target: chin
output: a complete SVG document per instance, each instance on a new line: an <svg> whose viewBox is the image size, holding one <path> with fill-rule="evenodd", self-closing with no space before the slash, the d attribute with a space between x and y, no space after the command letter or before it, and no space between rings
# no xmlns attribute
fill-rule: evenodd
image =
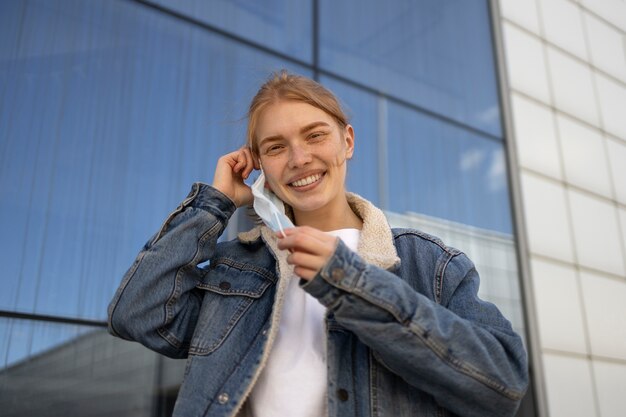
<svg viewBox="0 0 626 417"><path fill-rule="evenodd" d="M304 202L300 200L292 200L291 202L287 202L287 204L291 206L294 211L311 212L316 210L319 209L325 205L323 204L312 202Z"/></svg>
<svg viewBox="0 0 626 417"><path fill-rule="evenodd" d="M331 201L330 199L311 196L312 197L306 198L296 198L290 199L291 201L287 203L291 206L294 211L307 212L314 212L318 210L322 209L328 205Z"/></svg>

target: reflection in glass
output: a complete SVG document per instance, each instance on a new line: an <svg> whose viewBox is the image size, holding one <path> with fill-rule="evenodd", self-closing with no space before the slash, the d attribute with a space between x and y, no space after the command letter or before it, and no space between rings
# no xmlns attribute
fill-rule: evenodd
<svg viewBox="0 0 626 417"><path fill-rule="evenodd" d="M324 69L372 87L382 92L430 110L497 136L501 136L500 117L487 0L455 0L449 1L427 0L393 0L382 3L376 0L358 0L342 1L320 0L320 64Z"/></svg>
<svg viewBox="0 0 626 417"><path fill-rule="evenodd" d="M148 0L149 2L161 5L192 18L206 23L256 43L270 48L306 62L312 62L312 0L306 0L293 1L287 0L273 0L269 1L247 0Z"/></svg>
<svg viewBox="0 0 626 417"><path fill-rule="evenodd" d="M415 212L438 218L511 235L512 228L503 145L498 141L484 137L407 107L399 105L383 97L364 92L325 76L322 81L342 99L351 115L355 131L355 155L349 166L348 189L364 196L388 210L398 213Z"/></svg>
<svg viewBox="0 0 626 417"><path fill-rule="evenodd" d="M0 293L0 309L103 320L115 287L143 244L185 195L194 181L211 182L217 157L244 144L244 117L249 100L270 70L286 67L309 76L309 71L285 63L134 2L78 1L52 2L41 0L0 2L0 229L0 263L3 267L3 289Z"/></svg>
<svg viewBox="0 0 626 417"><path fill-rule="evenodd" d="M399 105L390 104L388 118L388 140L390 210L401 213L408 212L417 212L480 228L512 234L512 227L503 144L492 139L488 139Z"/></svg>
<svg viewBox="0 0 626 417"><path fill-rule="evenodd" d="M136 343L130 343L110 336L104 329L12 319L0 319L0 409L3 417L94 416L120 416L137 417L170 416L184 369L184 361L167 359L148 350Z"/></svg>

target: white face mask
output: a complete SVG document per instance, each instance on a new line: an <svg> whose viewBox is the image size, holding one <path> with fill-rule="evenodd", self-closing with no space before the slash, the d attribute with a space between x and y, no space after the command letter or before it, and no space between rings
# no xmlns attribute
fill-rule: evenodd
<svg viewBox="0 0 626 417"><path fill-rule="evenodd" d="M267 226L272 230L276 232L280 231L284 236L284 229L291 228L295 226L285 214L283 201L278 198L271 190L265 187L265 177L262 170L261 174L251 187L254 198L253 206L255 211Z"/></svg>

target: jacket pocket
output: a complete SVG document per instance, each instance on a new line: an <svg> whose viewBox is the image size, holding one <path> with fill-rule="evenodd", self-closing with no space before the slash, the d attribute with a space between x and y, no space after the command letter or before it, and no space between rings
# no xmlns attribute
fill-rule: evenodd
<svg viewBox="0 0 626 417"><path fill-rule="evenodd" d="M211 264L210 270L196 287L204 292L203 299L196 327L191 341L189 354L206 355L211 353L220 347L253 304L260 299L270 285L275 282L275 278L266 271L259 269L252 265L241 264L230 260L221 260Z"/></svg>

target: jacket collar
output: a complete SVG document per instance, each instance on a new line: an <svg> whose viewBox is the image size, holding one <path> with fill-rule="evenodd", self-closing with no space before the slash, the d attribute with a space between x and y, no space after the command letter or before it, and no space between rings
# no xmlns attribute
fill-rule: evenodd
<svg viewBox="0 0 626 417"><path fill-rule="evenodd" d="M366 262L385 269L390 269L399 265L400 261L394 244L392 232L385 216L383 212L367 200L353 193L346 193L348 202L353 211L363 220L363 227L360 234L357 252ZM243 232L238 235L239 240L244 243L250 243L258 239L262 236L266 243L275 248L277 239L272 231L264 225L260 225L246 232Z"/></svg>

